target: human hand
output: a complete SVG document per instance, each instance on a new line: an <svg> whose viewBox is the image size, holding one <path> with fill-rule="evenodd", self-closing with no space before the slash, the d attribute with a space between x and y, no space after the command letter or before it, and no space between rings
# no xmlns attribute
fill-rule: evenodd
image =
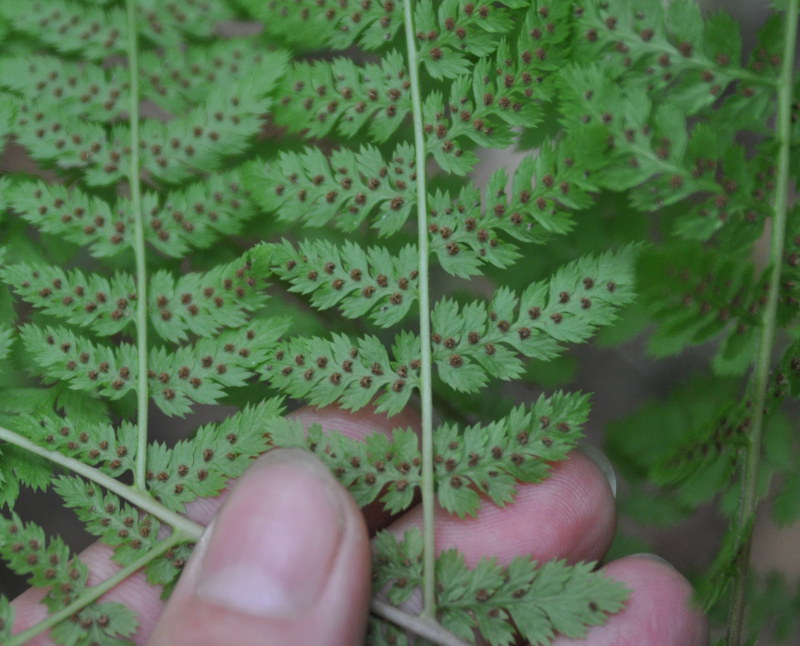
<svg viewBox="0 0 800 646"><path fill-rule="evenodd" d="M187 513L193 520L212 524L197 546L167 604L139 573L103 597L127 605L138 612L141 624L135 643L151 646L287 646L300 645L351 646L362 643L370 595L368 532L384 528L401 533L412 526L421 526L421 511L415 508L398 518L389 518L376 504L360 511L346 491L312 455L296 450L272 451L252 465L227 496L194 502ZM462 520L440 511L437 516L437 549L458 548L471 566L484 556L495 556L503 563L522 553L537 559L599 560L613 537L615 521L613 494L602 471L585 456L575 451L568 460L554 466L549 480L535 485L520 485L515 504L502 509L486 502L477 518ZM691 607L691 586L678 572L662 561L634 555L610 563L602 569L611 577L623 581L632 592L624 610L590 631L586 641L556 639L555 646L581 643L590 646L702 646L709 641L705 618ZM304 409L295 414L307 424L317 423L355 437L413 423L411 418L390 420L366 411L350 414L341 411ZM31 589L15 600L17 632L43 618L45 609L37 602L44 592ZM81 554L91 569L90 584L106 578L118 567L110 560L111 548L97 543ZM52 644L45 635L31 642L35 646Z"/></svg>

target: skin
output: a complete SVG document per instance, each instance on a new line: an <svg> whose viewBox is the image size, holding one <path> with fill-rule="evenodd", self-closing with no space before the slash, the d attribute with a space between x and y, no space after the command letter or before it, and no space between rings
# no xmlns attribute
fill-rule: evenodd
<svg viewBox="0 0 800 646"><path fill-rule="evenodd" d="M370 593L370 534L385 528L398 533L422 523L419 507L391 519L374 504L362 511L315 457L298 450L275 450L262 457L222 497L193 502L187 513L192 519L210 526L188 563L172 596L166 604L140 574L133 576L103 598L128 605L140 615L140 627L134 642L151 646L295 646L324 643L328 646L362 645ZM476 519L460 520L440 510L437 514L437 549L458 548L471 566L484 556L495 556L502 564L523 553L536 559L601 560L608 548L615 530L614 498L606 477L593 461L576 451L568 459L554 466L549 479L537 485L521 485L514 505L501 509L486 501ZM706 618L691 607L692 588L669 564L648 556L629 556L604 565L605 574L625 583L632 592L625 609L603 625L590 630L584 642L558 638L554 645L623 646L704 646L709 640ZM352 415L334 409L304 409L294 414L306 424L317 423L358 438L378 429L387 433L392 427L417 425L413 414L405 413L390 420L365 410ZM30 589L15 600L16 633L44 617L40 589ZM91 569L91 583L98 582L115 570L109 548L97 542L80 555ZM46 634L29 642L33 646L52 645Z"/></svg>

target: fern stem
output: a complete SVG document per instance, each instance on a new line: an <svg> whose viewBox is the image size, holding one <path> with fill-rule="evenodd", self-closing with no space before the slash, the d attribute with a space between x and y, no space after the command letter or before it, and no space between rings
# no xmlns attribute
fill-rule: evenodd
<svg viewBox="0 0 800 646"><path fill-rule="evenodd" d="M409 614L397 607L379 600L374 599L371 603L371 612L403 628L410 630L416 635L441 646L471 646L469 642L464 641L444 628L437 622Z"/></svg>
<svg viewBox="0 0 800 646"><path fill-rule="evenodd" d="M201 525L182 516L163 506L152 498L149 494L144 493L113 478L95 468L75 459L39 446L28 439L10 430L0 427L0 439L40 456L98 484L169 525L176 531L181 533L185 540L198 541L205 528Z"/></svg>
<svg viewBox="0 0 800 646"><path fill-rule="evenodd" d="M137 404L137 418L138 438L134 478L135 486L144 492L146 488L146 463L148 431L148 407L149 403L147 349L147 286L146 257L141 199L139 148L139 120L138 51L136 13L136 0L127 0L127 53L130 89L130 102L128 112L130 135L130 150L129 179L132 215L134 223L134 247L136 267L136 289L137 297L136 320L138 365Z"/></svg>
<svg viewBox="0 0 800 646"><path fill-rule="evenodd" d="M187 540L179 531L159 543L151 550L129 565L121 569L113 575L96 585L89 588L73 602L50 615L45 619L24 631L12 636L5 642L5 646L21 646L39 634L72 616L98 599L104 594L173 547Z"/></svg>
<svg viewBox="0 0 800 646"><path fill-rule="evenodd" d="M435 499L434 486L432 400L430 309L428 260L429 254L426 194L426 153L423 126L422 105L413 14L412 0L403 0L408 70L410 78L415 150L419 266L418 270L419 300L419 328L421 348L420 386L421 408L421 491L423 515L423 606L421 616L434 621L436 614L435 581L435 538L434 523Z"/></svg>
<svg viewBox="0 0 800 646"><path fill-rule="evenodd" d="M766 397L769 387L772 359L777 327L777 311L789 205L791 118L793 98L793 75L797 38L798 0L790 0L786 7L786 32L778 87L776 137L779 147L777 159L777 172L772 224L769 264L769 283L753 377L753 419L742 479L742 489L737 516L738 527L742 529L748 526L755 512L758 501L758 473L761 455L761 443L765 418ZM729 646L742 644L744 625L745 587L749 564L751 541L749 533L737 558L735 588L732 596L727 639Z"/></svg>

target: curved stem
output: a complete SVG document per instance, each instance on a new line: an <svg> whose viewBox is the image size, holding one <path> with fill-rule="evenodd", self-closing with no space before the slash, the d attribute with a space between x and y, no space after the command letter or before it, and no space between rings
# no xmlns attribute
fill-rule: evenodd
<svg viewBox="0 0 800 646"><path fill-rule="evenodd" d="M10 430L0 427L0 439L44 458L98 484L169 525L175 530L181 533L185 540L197 541L205 530L203 526L172 511L155 501L150 495L132 487L124 484L102 472L80 461L57 452L49 450L39 446L28 439Z"/></svg>
<svg viewBox="0 0 800 646"><path fill-rule="evenodd" d="M123 568L99 584L88 589L73 602L50 615L45 619L24 631L12 636L5 642L5 646L21 646L36 636L83 609L140 569L178 544L188 540L179 531L158 544L151 550L129 565Z"/></svg>
<svg viewBox="0 0 800 646"><path fill-rule="evenodd" d="M137 420L138 436L135 473L135 486L142 491L146 491L146 465L148 429L148 407L149 403L147 349L147 289L146 257L141 199L139 148L139 118L138 51L136 13L136 0L127 0L127 53L130 89L130 100L128 112L130 135L130 154L129 177L131 208L134 224L134 248L136 263L136 290L137 298L136 321L138 362L137 405Z"/></svg>
<svg viewBox="0 0 800 646"><path fill-rule="evenodd" d="M413 14L412 0L403 0L408 70L410 78L415 147L418 241L419 257L418 280L420 316L419 323L421 350L420 386L421 408L421 491L423 515L423 608L421 616L433 620L436 615L435 582L435 545L434 522L435 499L434 486L432 400L430 311L428 262L429 254L427 213L426 154L422 112L422 106Z"/></svg>
<svg viewBox="0 0 800 646"><path fill-rule="evenodd" d="M774 200L769 264L770 270L767 298L763 313L762 327L752 380L753 396L753 418L742 480L742 489L737 516L738 528L747 528L755 512L757 504L758 473L761 455L761 442L765 418L765 408L770 376L777 326L777 311L780 287L781 265L783 260L789 201L791 125L791 113L793 98L793 72L797 38L798 0L791 0L787 3L785 20L786 28L781 73L779 77L776 134L778 145L776 187ZM744 621L745 581L748 571L751 541L748 534L737 559L736 583L732 598L728 627L728 646L736 646L742 642Z"/></svg>
<svg viewBox="0 0 800 646"><path fill-rule="evenodd" d="M386 619L399 626L408 629L418 636L441 646L471 646L470 644L448 631L435 621L431 621L419 616L410 615L397 607L379 600L372 600L371 605L371 612Z"/></svg>

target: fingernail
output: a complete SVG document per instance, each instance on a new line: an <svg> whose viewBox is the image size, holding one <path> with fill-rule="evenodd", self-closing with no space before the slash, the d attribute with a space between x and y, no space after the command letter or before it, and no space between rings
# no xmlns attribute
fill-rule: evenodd
<svg viewBox="0 0 800 646"><path fill-rule="evenodd" d="M598 448L594 445L587 442L581 442L578 447L580 451L594 462L606 477L614 497L616 498L617 488L617 481L615 471L611 463L605 454Z"/></svg>
<svg viewBox="0 0 800 646"><path fill-rule="evenodd" d="M236 486L213 525L202 560L196 591L199 597L234 610L267 618L294 616L313 606L322 593L341 541L344 521L344 510L336 482L323 465L310 455L298 450L272 451L259 460Z"/></svg>

